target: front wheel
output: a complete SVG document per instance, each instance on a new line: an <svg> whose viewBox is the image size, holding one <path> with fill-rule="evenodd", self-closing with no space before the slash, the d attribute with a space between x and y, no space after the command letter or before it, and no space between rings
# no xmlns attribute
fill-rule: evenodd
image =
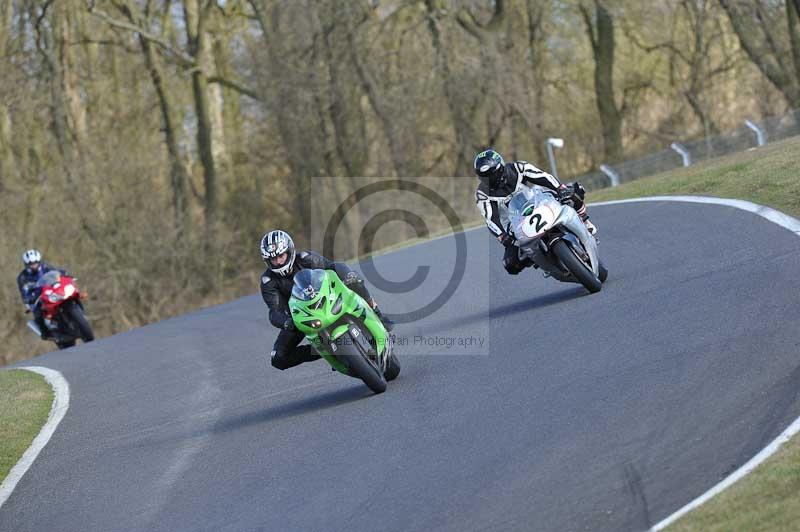
<svg viewBox="0 0 800 532"><path fill-rule="evenodd" d="M391 381L395 379L400 374L401 368L399 363L395 355L391 354L387 363L387 367L384 373L385 378L387 381Z"/></svg>
<svg viewBox="0 0 800 532"><path fill-rule="evenodd" d="M94 340L94 334L92 329L86 318L82 308L76 303L72 303L66 310L68 316L73 326L74 326L80 337L84 342L90 342Z"/></svg>
<svg viewBox="0 0 800 532"><path fill-rule="evenodd" d="M557 241L552 248L554 253L564 265L583 286L592 293L600 292L602 285L601 281L576 254L568 243L563 239Z"/></svg>
<svg viewBox="0 0 800 532"><path fill-rule="evenodd" d="M361 343L355 338L351 338L347 341L342 343L336 356L348 366L351 375L360 379L376 394L382 393L386 390L387 384L386 379L378 367L375 361L368 356L361 347Z"/></svg>

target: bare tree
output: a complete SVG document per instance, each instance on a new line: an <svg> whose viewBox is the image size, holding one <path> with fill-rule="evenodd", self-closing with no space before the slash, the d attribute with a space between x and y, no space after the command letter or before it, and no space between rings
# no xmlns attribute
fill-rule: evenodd
<svg viewBox="0 0 800 532"><path fill-rule="evenodd" d="M797 106L800 102L800 85L797 80L800 73L796 71L800 50L794 45L788 47L782 41L779 28L783 26L781 19L786 16L791 33L796 32L797 16L797 4L792 1L786 1L782 10L778 3L761 0L719 0L727 14L743 48L750 59L770 82L781 92L790 106ZM791 56L793 60L793 65L787 64L787 59ZM793 44L797 43L797 36L792 38Z"/></svg>
<svg viewBox="0 0 800 532"><path fill-rule="evenodd" d="M152 41L144 36L143 32L137 32L136 36L144 56L145 64L148 70L157 98L163 126L164 140L170 163L170 181L172 192L172 201L176 225L181 233L188 226L188 209L186 193L186 185L188 178L186 170L181 160L178 142L181 127L174 118L175 114L172 96L165 85L160 58L154 49ZM131 4L117 2L116 6L124 15L133 26L143 28L153 28L153 0L147 0L141 13L133 13Z"/></svg>
<svg viewBox="0 0 800 532"><path fill-rule="evenodd" d="M452 59L447 41L449 33L445 33L444 26L455 24L476 42L476 49L480 60L478 76L470 76L471 81L484 85L493 83L502 76L498 68L496 41L500 35L508 15L508 9L505 1L498 0L492 3L488 20L478 20L468 5L459 6L457 10L451 13L441 0L426 0L425 5L427 11L428 27L431 36L435 57L450 115L451 124L455 132L457 151L456 165L452 175L463 176L472 174L471 162L476 151L494 142L496 135L479 133L478 121L488 112L490 87L482 86L470 87L464 84L452 67ZM495 124L497 132L503 124ZM501 113L505 119L506 113Z"/></svg>
<svg viewBox="0 0 800 532"><path fill-rule="evenodd" d="M582 2L579 6L593 53L595 66L594 70L595 96L603 133L604 145L604 156L607 161L616 161L622 158L623 150L622 132L623 112L617 104L614 87L615 38L614 31L614 19L611 13L600 0L594 0L594 12Z"/></svg>
<svg viewBox="0 0 800 532"><path fill-rule="evenodd" d="M720 77L730 73L740 62L741 55L738 49L731 49L727 40L730 31L720 16L720 8L717 2L712 0L680 0L674 5L662 6L663 11L653 15L670 27L669 35L660 37L649 30L650 26L632 18L625 21L624 27L625 35L639 48L649 53L654 52L663 53L669 60L669 81L685 100L707 137L719 133L719 127L712 113L713 88Z"/></svg>

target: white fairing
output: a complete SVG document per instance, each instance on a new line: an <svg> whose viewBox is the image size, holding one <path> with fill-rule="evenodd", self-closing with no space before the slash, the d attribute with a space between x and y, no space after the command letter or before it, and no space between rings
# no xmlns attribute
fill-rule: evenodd
<svg viewBox="0 0 800 532"><path fill-rule="evenodd" d="M561 204L550 192L536 186L532 187L521 186L514 194L509 204L509 223L520 248L529 247L548 232L560 226L577 237L589 257L593 273L599 276L599 260L596 240L588 231L575 210L570 206Z"/></svg>

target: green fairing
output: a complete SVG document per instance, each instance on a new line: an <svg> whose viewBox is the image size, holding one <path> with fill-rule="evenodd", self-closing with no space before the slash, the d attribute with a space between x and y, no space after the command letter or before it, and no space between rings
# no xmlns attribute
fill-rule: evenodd
<svg viewBox="0 0 800 532"><path fill-rule="evenodd" d="M323 329L329 332L332 341L338 340L348 331L348 324L339 324L334 329L333 324L347 314L362 320L375 340L378 353L382 355L386 349L387 333L382 323L375 313L363 299L345 285L334 271L326 270L311 270L310 274L319 276L319 286L317 290L312 287L302 287L306 290L301 295L297 292L299 288L296 284L289 301L289 305L295 325L306 337L324 359L334 368L344 374L348 373L347 367L336 358L329 348L324 346L319 334ZM332 312L340 296L343 303L337 313ZM320 327L314 327L309 324L317 319Z"/></svg>

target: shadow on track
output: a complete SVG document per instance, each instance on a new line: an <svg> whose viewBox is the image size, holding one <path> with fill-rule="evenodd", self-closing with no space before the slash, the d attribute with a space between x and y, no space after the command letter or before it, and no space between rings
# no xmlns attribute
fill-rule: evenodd
<svg viewBox="0 0 800 532"><path fill-rule="evenodd" d="M373 393L362 384L349 387L280 404L276 406L264 409L258 409L236 417L229 417L217 423L210 432L214 434L220 434L241 429L249 426L262 424L299 416L332 408L353 402L373 397Z"/></svg>
<svg viewBox="0 0 800 532"><path fill-rule="evenodd" d="M492 307L489 311L481 314L476 319L472 317L468 317L467 324L486 319L495 319L502 318L509 315L545 307L572 300L581 297L590 295L586 289L582 287L577 287L570 289L548 294L530 299L496 307Z"/></svg>
<svg viewBox="0 0 800 532"><path fill-rule="evenodd" d="M206 423L189 431L179 431L171 434L145 438L128 444L133 447L148 446L158 446L180 442L184 443L199 438L204 438L214 435L223 435L250 427L266 424L332 408L375 396L370 390L361 384L280 404L267 408L256 408L244 414L238 415L233 413L214 423Z"/></svg>
<svg viewBox="0 0 800 532"><path fill-rule="evenodd" d="M581 286L520 301L498 306L490 305L489 310L462 316L442 322L438 322L422 327L417 331L421 334L437 331L441 331L456 327L465 326L498 319L517 313L524 312L565 302L581 297L590 295L586 289Z"/></svg>

